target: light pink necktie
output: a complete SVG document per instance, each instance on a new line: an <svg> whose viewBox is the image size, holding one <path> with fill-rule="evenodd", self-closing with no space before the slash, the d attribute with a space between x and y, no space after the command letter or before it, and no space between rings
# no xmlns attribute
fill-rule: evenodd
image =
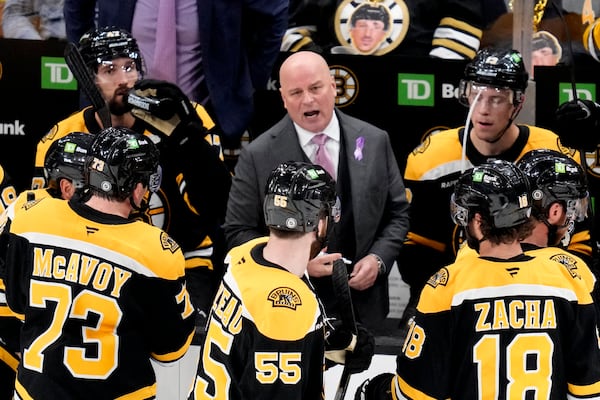
<svg viewBox="0 0 600 400"><path fill-rule="evenodd" d="M319 165L325 169L329 173L333 179L336 179L335 169L333 163L330 158L328 154L326 149L325 144L329 138L326 134L317 134L312 137L311 141L317 145L317 149L315 159L315 163Z"/></svg>
<svg viewBox="0 0 600 400"><path fill-rule="evenodd" d="M155 74L155 78L165 80L172 82L176 82L177 78L176 53L177 40L176 27L176 7L175 0L159 0L157 18L156 37L152 70Z"/></svg>

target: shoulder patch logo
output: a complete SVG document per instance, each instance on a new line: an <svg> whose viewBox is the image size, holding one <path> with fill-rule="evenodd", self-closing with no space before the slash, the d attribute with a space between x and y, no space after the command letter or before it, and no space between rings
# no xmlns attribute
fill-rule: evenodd
<svg viewBox="0 0 600 400"><path fill-rule="evenodd" d="M179 246L175 240L170 237L167 233L163 232L161 232L160 238L161 244L164 250L168 250L174 253L179 249Z"/></svg>
<svg viewBox="0 0 600 400"><path fill-rule="evenodd" d="M432 276L431 276L427 282L427 284L435 288L440 285L445 286L448 282L449 274L447 269L445 268L441 268L441 269Z"/></svg>
<svg viewBox="0 0 600 400"><path fill-rule="evenodd" d="M570 275L574 278L580 278L580 275L578 274L577 261L572 257L567 254L557 254L550 257L550 259L563 265L569 271Z"/></svg>
<svg viewBox="0 0 600 400"><path fill-rule="evenodd" d="M27 210L33 207L39 203L39 202L44 199L42 198L38 199L36 199L29 201L28 201L22 205L22 208L26 210Z"/></svg>
<svg viewBox="0 0 600 400"><path fill-rule="evenodd" d="M268 300L272 302L273 307L285 307L294 310L299 306L303 304L298 293L294 289L287 287L278 287L270 292L268 296Z"/></svg>

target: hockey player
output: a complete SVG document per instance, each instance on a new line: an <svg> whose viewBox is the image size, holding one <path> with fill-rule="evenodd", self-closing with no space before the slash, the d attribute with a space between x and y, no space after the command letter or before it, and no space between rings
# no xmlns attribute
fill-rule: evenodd
<svg viewBox="0 0 600 400"><path fill-rule="evenodd" d="M362 400L378 399L457 398L465 399L518 398L592 398L600 395L600 355L596 325L596 312L587 284L581 277L578 263L564 265L563 260L564 251L553 247L524 254L519 240L529 235L533 227L530 216L532 200L526 175L510 161L496 160L475 167L461 176L455 186L452 202L452 218L466 230L468 243L479 252L479 257L465 262L460 260L438 271L427 283L423 290L402 351L398 356L396 374L382 374L362 384L355 397ZM556 250L555 256L548 256L548 250Z"/></svg>
<svg viewBox="0 0 600 400"><path fill-rule="evenodd" d="M221 276L224 247L220 225L224 217L231 177L226 165L220 158L219 137L212 130L214 123L201 105L191 103L176 85L164 81L142 80L144 63L136 41L127 31L113 27L104 27L85 33L79 43L79 50L95 80L95 84L108 105L112 126L124 126L147 136L158 145L163 178L160 189L145 202L148 206L134 212L133 218L138 218L156 225L170 234L182 247L186 260L189 287L195 306L206 314ZM41 169L47 150L52 142L72 131L79 131L97 134L102 127L99 112L92 107L87 107L57 123L38 144L35 162L37 171L33 179L32 188L42 187L46 184ZM131 107L126 100L131 90L140 98L160 101L169 106L165 116L165 108L146 110Z"/></svg>
<svg viewBox="0 0 600 400"><path fill-rule="evenodd" d="M579 153L562 145L557 135L546 129L514 122L525 100L528 76L520 53L514 50L487 48L480 51L473 61L466 66L464 79L460 83L459 100L470 107L465 126L440 132L428 137L408 155L404 178L407 189L411 195L410 220L410 231L398 259L402 279L410 286L410 299L403 318L403 324L414 310L419 294L429 277L443 266L453 262L457 250L464 240L464 230L456 226L450 218L449 204L454 185L462 172L493 158L515 162L531 149L542 148L553 149L570 156L580 162ZM589 231L583 224L572 236L569 246L581 256L590 258L592 253Z"/></svg>
<svg viewBox="0 0 600 400"><path fill-rule="evenodd" d="M47 197L21 208L3 227L2 244L5 263L0 270L6 289L6 300L11 309L24 317L20 348L22 356L17 372L16 397L23 399L72 399L76 398L97 399L116 398L149 399L156 395L156 380L150 358L166 363L177 360L187 351L194 333L195 312L186 289L184 273L185 262L180 247L164 231L143 222L128 219L131 210L140 207L147 190L158 190L160 182L158 150L148 137L125 128L107 128L96 135L86 159L85 180L90 193L86 201L68 201ZM57 215L61 216L61 223L52 223Z"/></svg>
<svg viewBox="0 0 600 400"><path fill-rule="evenodd" d="M22 208L26 203L36 201L46 197L60 198L66 200L71 199L75 193L83 188L84 184L83 168L88 149L93 139L92 135L80 132L73 132L52 143L45 161L45 174L48 179L48 187L44 189L28 190L20 193L14 202L12 202L2 215L1 219L13 219L15 212ZM20 358L19 353L19 334L22 323L12 312L6 303L3 284L0 288L0 351L1 355L0 360L0 400L12 399L17 366Z"/></svg>
<svg viewBox="0 0 600 400"><path fill-rule="evenodd" d="M257 238L230 250L226 260L228 266L212 308L195 384L191 399L246 399L261 400L282 399L295 400L324 398L323 387L324 352L325 346L340 353L354 373L368 368L374 349L374 341L369 332L359 327L358 338L347 331L327 329L329 333L326 344L323 326L329 326L307 274L307 263L322 247L331 218L336 197L334 180L322 167L306 163L290 162L281 164L273 171L268 179L264 204L264 217L270 232L269 237Z"/></svg>
<svg viewBox="0 0 600 400"><path fill-rule="evenodd" d="M7 400L12 399L14 384L15 373L18 362L16 355L10 349L11 346L5 341L1 333L0 334L0 400ZM0 164L0 212L5 212L6 208L16 199L17 195L16 191L9 176ZM0 301L0 332L8 330L12 331L18 327L9 315L8 310L2 306Z"/></svg>

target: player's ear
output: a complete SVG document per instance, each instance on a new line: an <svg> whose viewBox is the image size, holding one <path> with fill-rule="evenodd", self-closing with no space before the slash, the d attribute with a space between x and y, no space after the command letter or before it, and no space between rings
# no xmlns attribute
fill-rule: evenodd
<svg viewBox="0 0 600 400"><path fill-rule="evenodd" d="M548 207L547 218L549 224L554 225L563 225L563 220L565 216L566 211L563 205L558 202L555 202Z"/></svg>
<svg viewBox="0 0 600 400"><path fill-rule="evenodd" d="M131 196L133 201L135 205L139 207L142 203L142 201L148 191L148 186L143 185L141 182L138 182L132 192Z"/></svg>
<svg viewBox="0 0 600 400"><path fill-rule="evenodd" d="M75 192L75 185L68 179L60 179L59 182L59 188L62 199L67 200L71 199L73 196Z"/></svg>

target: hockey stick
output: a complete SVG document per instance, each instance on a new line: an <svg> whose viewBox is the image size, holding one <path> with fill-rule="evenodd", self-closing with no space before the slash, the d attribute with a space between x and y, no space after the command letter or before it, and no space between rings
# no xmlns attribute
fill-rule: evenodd
<svg viewBox="0 0 600 400"><path fill-rule="evenodd" d="M350 290L348 283L348 275L346 265L342 259L337 259L333 264L332 281L334 294L339 305L339 310L342 326L352 332L353 334L358 335ZM334 400L343 400L345 396L351 374L346 366L344 366L338 387L335 395Z"/></svg>
<svg viewBox="0 0 600 400"><path fill-rule="evenodd" d="M65 50L65 60L68 66L98 114L104 128L112 126L110 112L106 103L94 82L93 77L88 70L84 60L76 45L72 43L67 43Z"/></svg>

